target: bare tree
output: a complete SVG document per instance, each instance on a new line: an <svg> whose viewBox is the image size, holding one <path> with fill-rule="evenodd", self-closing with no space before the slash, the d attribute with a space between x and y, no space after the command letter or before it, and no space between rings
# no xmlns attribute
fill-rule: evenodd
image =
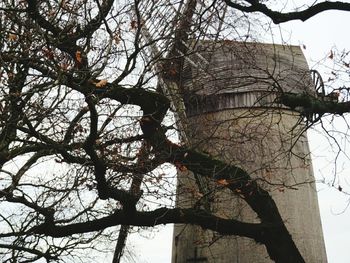
<svg viewBox="0 0 350 263"><path fill-rule="evenodd" d="M112 251L111 242L116 244L115 263L120 259L129 227L152 227L162 224L176 223L193 224L222 234L247 237L265 245L271 259L277 262L304 262L287 229L269 192L234 162L227 162L203 152L202 148L177 143L173 137L181 123L174 123L172 115L182 113L175 99L157 84L157 77L169 85L180 85L179 78L186 60L192 55L191 42L205 36L216 42L232 35L231 39L248 39L255 19L246 13L259 12L278 23L298 19L305 20L329 9L350 10L350 4L339 2L321 2L305 8L301 11L282 12L270 10L268 1L217 1L189 1L187 8L181 9L182 1L82 1L51 1L13 1L3 0L0 5L0 94L0 201L0 255L2 262L33 262L43 258L47 261L75 261L80 257L85 262L90 255L85 252L87 248L95 251L97 256ZM251 207L260 219L260 223L248 223L218 216L201 207L175 208L174 175L165 165L189 170L213 182L225 182L224 188L235 193ZM278 100L287 107L295 109L312 125L324 114L343 115L349 111L348 86L339 90L345 101L330 100L308 94L281 93ZM176 14L172 24L165 26L157 10L168 7L186 11ZM162 25L158 29L158 38L146 39L144 29L148 21ZM207 29L208 22L221 24L215 21L222 21L219 35ZM228 12L242 11L238 16L220 17L224 9ZM338 59L348 73L345 55ZM186 96L180 88L175 95ZM154 45L160 50L150 55Z"/></svg>

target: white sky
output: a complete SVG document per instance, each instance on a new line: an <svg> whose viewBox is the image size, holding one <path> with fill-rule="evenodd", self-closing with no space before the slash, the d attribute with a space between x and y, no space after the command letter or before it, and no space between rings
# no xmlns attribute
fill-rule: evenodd
<svg viewBox="0 0 350 263"><path fill-rule="evenodd" d="M293 31L292 37L292 41L297 44L302 44L306 46L304 52L311 68L321 59L328 56L331 50L335 47L339 50L345 49L350 50L350 36L347 29L350 24L350 12L329 11L321 14L304 22L293 22L283 26ZM329 263L348 263L350 256L349 243L350 245L350 208L345 209L349 201L349 197L338 191L330 188L323 184L319 184L319 202L328 259ZM314 154L313 161L315 175L317 179L324 177L332 179L334 172L334 166L327 160L334 159L334 155L331 151L328 143L325 137L319 135L315 132L311 131L309 135L311 150ZM350 168L350 160L342 156L338 162L339 176L343 187L349 189L349 184L350 180L349 176ZM335 123L335 128L344 128L340 120ZM345 146L345 153L350 154L349 150ZM341 141L342 137L338 133L338 140Z"/></svg>
<svg viewBox="0 0 350 263"><path fill-rule="evenodd" d="M335 46L340 50L345 49L350 49L350 36L348 32L348 27L350 24L350 13L335 11L329 11L303 22L292 22L282 25L285 41L290 35L290 42L293 44L306 46L304 52L310 66L313 67L317 64L316 62L328 55L331 49ZM348 263L350 256L350 207L341 213L344 209L349 201L349 197L338 191L329 187L324 184L319 184L319 199L321 215L328 258L329 263ZM133 236L128 244L138 262L166 263L171 261L171 254L172 230L171 226L160 227L159 232L153 234L153 239ZM328 143L324 136L317 135L317 132L310 131L309 136L311 149L314 151L313 160L314 170L316 178L319 179L324 176L330 180L334 174L334 166L328 161L334 157L331 151ZM350 168L350 160L342 158L338 162L343 172L339 176L345 181L350 182L349 174ZM275 34L275 41L278 42L279 34ZM346 152L350 155L350 151ZM346 185L350 189L349 184Z"/></svg>

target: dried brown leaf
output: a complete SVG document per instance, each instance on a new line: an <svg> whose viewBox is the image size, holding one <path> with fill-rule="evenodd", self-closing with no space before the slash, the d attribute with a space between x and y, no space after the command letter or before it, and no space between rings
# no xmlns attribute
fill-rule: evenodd
<svg viewBox="0 0 350 263"><path fill-rule="evenodd" d="M17 40L17 35L10 33L8 36L8 40L13 41Z"/></svg>
<svg viewBox="0 0 350 263"><path fill-rule="evenodd" d="M216 181L218 182L217 183L220 185L226 186L229 185L228 181L225 179L220 179Z"/></svg>
<svg viewBox="0 0 350 263"><path fill-rule="evenodd" d="M334 58L334 54L332 50L331 49L330 54L328 57L329 59L333 59Z"/></svg>
<svg viewBox="0 0 350 263"><path fill-rule="evenodd" d="M136 20L132 20L130 23L131 30L132 29L134 29L132 30L137 29L137 21Z"/></svg>
<svg viewBox="0 0 350 263"><path fill-rule="evenodd" d="M113 38L117 46L121 41L121 39L119 34L117 34L119 33L115 34Z"/></svg>
<svg viewBox="0 0 350 263"><path fill-rule="evenodd" d="M81 51L77 50L75 54L76 60L77 62L82 63L82 56Z"/></svg>
<svg viewBox="0 0 350 263"><path fill-rule="evenodd" d="M102 88L107 85L108 81L105 79L101 80L99 80L99 81L95 83L96 88Z"/></svg>

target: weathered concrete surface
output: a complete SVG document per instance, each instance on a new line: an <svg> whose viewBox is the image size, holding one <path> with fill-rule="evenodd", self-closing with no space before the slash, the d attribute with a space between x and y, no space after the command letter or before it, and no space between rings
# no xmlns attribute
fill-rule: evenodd
<svg viewBox="0 0 350 263"><path fill-rule="evenodd" d="M188 91L187 112L189 116L187 135L195 147L216 157L239 166L249 172L264 188L269 189L292 236L306 262L311 263L327 262L323 238L316 192L307 139L298 114L282 107L275 100L279 92L306 92L312 94L306 61L299 47L286 47L269 45L226 42L221 46L216 46L213 53L209 52L210 43L205 43L199 49L202 55L210 61L209 67L202 68L185 67L186 73L183 77L184 89ZM245 238L233 237L223 237L211 231L204 231L197 227L177 225L174 232L173 263L192 262L211 262L224 263L231 262L248 263L271 262L267 254L265 247ZM179 175L178 196L178 207L189 207L199 203L221 217L238 219L248 222L258 222L257 216L241 199L214 182L207 181L204 195L198 191L193 174L186 172Z"/></svg>

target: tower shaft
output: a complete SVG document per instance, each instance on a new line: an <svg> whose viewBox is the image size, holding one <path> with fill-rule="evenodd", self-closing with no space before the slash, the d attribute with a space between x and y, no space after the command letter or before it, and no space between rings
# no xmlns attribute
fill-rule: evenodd
<svg viewBox="0 0 350 263"><path fill-rule="evenodd" d="M211 62L207 68L196 68L190 65L185 66L182 84L187 95L186 108L188 119L188 129L186 133L192 145L198 149L226 162L241 167L254 177L264 189L269 190L277 205L287 227L305 261L309 263L327 262L311 161L305 128L298 113L279 105L276 99L281 92L304 93L313 94L306 61L299 47L287 47L274 45L227 42L216 44L203 42L199 44L198 52ZM271 262L264 246L246 238L231 236L221 236L217 233L192 226L177 225L174 230L173 263L192 262L213 262L217 263L236 262L242 263L261 262ZM245 222L258 223L259 219L249 206L239 197L239 193L234 194L221 185L207 179L205 187L198 188L194 176L189 172L180 172L178 178L178 198L177 203L179 207L192 207L196 204L223 218L240 220Z"/></svg>

